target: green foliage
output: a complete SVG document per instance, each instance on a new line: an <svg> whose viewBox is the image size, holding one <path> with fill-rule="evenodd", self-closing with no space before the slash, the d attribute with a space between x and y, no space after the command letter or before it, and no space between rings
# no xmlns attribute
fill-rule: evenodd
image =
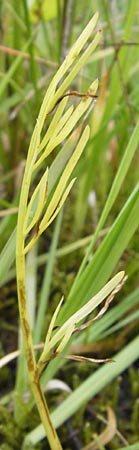
<svg viewBox="0 0 139 450"><path fill-rule="evenodd" d="M50 329L45 343L49 344L49 355L47 345L41 361L39 349L35 355L42 363L44 370L41 379L42 389L53 376L61 376L59 369L67 360L57 357L45 367L44 360L52 357L57 348L68 358L72 351L67 344L69 338L73 348L104 343L107 350L111 341L111 347L106 352L106 357L113 357L115 362L108 363L97 369L88 367L88 376L57 408L53 407L51 418L56 429L97 394L100 399L104 389L139 358L138 325L139 312L138 289L138 242L136 233L139 223L139 164L138 149L139 133L138 100L139 93L138 80L138 57L139 19L137 2L116 2L111 6L107 0L71 2L56 1L39 3L25 0L11 2L1 2L0 10L2 19L0 31L2 40L0 67L1 74L0 85L0 115L1 125L0 146L2 199L1 203L2 215L0 227L1 244L0 265L0 283L2 290L2 313L4 303L12 301L10 292L14 290L17 210L27 150L34 123L36 124L30 148L30 154L27 165L28 200L22 197L21 214L24 224L25 251L27 268L26 277L29 316L31 325L32 353L34 344L39 344ZM91 316L89 329L81 329L81 333L75 333L76 327L82 327L81 308L86 308L86 314L91 313L87 303L93 298L91 307L93 311L94 298L113 275L120 270L127 272L128 278L125 285L115 299L115 304L107 313L105 304L105 315L94 322ZM19 359L15 388L11 381L16 396L14 402L16 420L23 429L32 415L34 401L31 395L24 406L24 396L29 387L24 355ZM62 63L64 58L95 11L99 9L99 27L103 30L101 41L96 51L92 53L100 38L100 31L92 43L92 22L89 29L89 42L83 53L81 49L87 42L86 32L82 41L77 41L67 57L67 64ZM43 427L34 423L29 433L22 431L22 448L40 445L44 435ZM136 427L139 406L133 397L132 419L133 423L132 434L128 431L128 440L131 444L123 448L139 449ZM98 83L91 80L99 77L98 98L93 104L92 98L62 97L69 90L81 93L90 93L90 86L94 94ZM57 216L55 228L51 224L72 188L64 210ZM89 207L88 196L95 191L95 203ZM122 450L122 443L113 438L118 450ZM8 395L1 400L8 410ZM63 294L65 300L60 310L59 299ZM100 349L99 359L105 358L105 352ZM79 324L75 324L76 314L79 309ZM9 361L1 358L1 367ZM71 178L72 170L75 183L73 187ZM119 335L119 344L117 353L116 343ZM88 128L87 121L91 129L90 138ZM78 162L86 142L86 148ZM92 351L89 359L95 359ZM126 339L121 340L125 332ZM9 445L8 439L4 445Z"/></svg>
<svg viewBox="0 0 139 450"><path fill-rule="evenodd" d="M31 22L38 22L40 18L40 17L45 21L51 20L55 18L58 14L58 4L57 0L52 0L51 3L48 3L47 0L43 1L42 4L37 0L35 1L34 1L30 9L30 16ZM62 1L58 3L60 3L60 7L62 7L63 2Z"/></svg>

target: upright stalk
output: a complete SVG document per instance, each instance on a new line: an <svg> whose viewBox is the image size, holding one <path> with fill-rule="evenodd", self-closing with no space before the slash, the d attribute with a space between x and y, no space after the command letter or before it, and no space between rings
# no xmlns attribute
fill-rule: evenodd
<svg viewBox="0 0 139 450"><path fill-rule="evenodd" d="M62 450L57 434L52 424L46 400L41 389L40 380L41 369L44 364L43 358L36 362L29 319L26 288L25 261L25 256L34 244L55 218L58 214L64 203L76 179L70 180L71 175L84 149L89 137L89 127L87 126L79 134L78 123L89 107L96 92L98 85L98 79L94 80L89 87L87 93L79 94L80 102L75 108L71 106L64 112L70 92L66 92L72 81L86 62L89 56L96 47L100 39L101 33L99 30L93 40L83 52L82 51L90 36L96 24L98 17L97 12L87 25L73 46L55 75L48 88L41 107L31 140L28 152L24 176L22 184L19 208L17 228L16 255L16 265L18 297L21 325L29 378L34 397L50 446L51 450ZM51 152L66 139L68 149L71 145L71 134L74 129L80 139L76 139L75 147L68 159L64 161L63 167L60 173L58 168L58 174L54 173L54 183L56 186L50 197L50 178L48 175L48 167L42 165ZM30 198L29 193L33 176L35 179L35 171L39 171L41 167L45 167L44 171ZM69 335L72 332L73 326L70 322L69 330L62 330L62 335L58 336L58 340L62 338L62 342L58 347L58 351L62 349ZM59 309L58 306L51 321L49 331L46 336L45 351L48 356L50 345L48 346L55 316ZM49 126L45 132L43 128L48 114L52 113L56 111ZM42 139L40 143L40 136L42 132ZM72 94L79 95L72 91Z"/></svg>
<svg viewBox="0 0 139 450"><path fill-rule="evenodd" d="M25 282L25 259L23 253L19 251L16 256L17 272L17 278L18 296L20 315L21 324L22 330L24 337L25 351L28 371L31 387L36 403L43 425L45 429L50 446L51 450L62 450L62 448L56 432L52 424L47 404L43 392L42 392L38 375L38 371L36 362L33 348L32 337L30 328L27 307L26 293ZM19 239L21 243L21 235Z"/></svg>
<svg viewBox="0 0 139 450"><path fill-rule="evenodd" d="M34 352L33 345L31 330L29 320L28 310L27 305L26 288L25 269L25 260L24 249L25 245L24 228L24 223L27 207L27 203L28 195L30 184L31 173L29 170L28 163L27 161L22 187L19 207L19 211L17 227L16 255L16 265L17 283L18 297L20 318L24 344L29 377L31 387L36 403L49 443L51 450L62 450L62 448L56 432L51 421L47 403L41 388L37 365Z"/></svg>

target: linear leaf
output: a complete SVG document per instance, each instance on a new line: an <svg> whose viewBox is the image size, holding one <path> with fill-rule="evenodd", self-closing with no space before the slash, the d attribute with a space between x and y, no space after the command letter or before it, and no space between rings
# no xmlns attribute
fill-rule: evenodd
<svg viewBox="0 0 139 450"><path fill-rule="evenodd" d="M109 363L105 364L97 370L86 380L67 398L62 403L52 414L51 417L54 425L57 429L61 425L70 417L78 411L84 403L86 403L96 395L106 386L110 383L119 375L129 367L134 362L139 358L139 337L137 337L132 341L120 352L113 356L114 362ZM25 449L28 443L34 445L41 441L44 437L45 433L42 425L39 425L30 433L26 437L24 443L23 449Z"/></svg>
<svg viewBox="0 0 139 450"><path fill-rule="evenodd" d="M139 224L139 183L134 190L131 195L112 227L108 234L103 241L96 252L92 259L92 260L84 271L68 298L66 303L63 307L60 317L65 320L72 313L78 309L79 305L81 306L84 303L102 287L106 282L110 276L117 262L127 245Z"/></svg>

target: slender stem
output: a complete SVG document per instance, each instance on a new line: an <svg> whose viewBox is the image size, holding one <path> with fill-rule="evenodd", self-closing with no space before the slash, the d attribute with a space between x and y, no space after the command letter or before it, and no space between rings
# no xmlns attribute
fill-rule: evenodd
<svg viewBox="0 0 139 450"><path fill-rule="evenodd" d="M41 148L40 137L47 114L52 111L54 107L61 99L69 85L83 66L91 53L95 48L100 38L100 29L92 42L84 52L80 55L81 51L88 40L97 21L98 13L96 13L78 39L74 45L51 82L44 98L32 136L29 148L20 199L17 229L16 258L17 284L20 317L28 372L31 386L34 397L50 446L51 450L62 450L62 448L56 432L52 424L46 400L41 389L39 373L40 363L37 364L34 351L30 324L27 303L25 267L25 254L55 217L59 210L62 206L75 180L74 178L67 186L67 182L84 148L89 137L89 126L85 128L72 155L65 166L58 182L51 200L43 217L40 221L35 218L36 222L36 227L34 237L32 237L26 242L26 237L32 223L28 223L30 208L28 204L29 191L33 173L42 160L48 155L51 148L51 133L49 128L49 135L50 147L47 147L47 151L43 153L43 158L39 156ZM70 134L77 122L89 106L90 100L88 99L85 106L81 104L81 108L77 114L73 113L72 117L67 122L66 127L58 135L57 145ZM70 322L70 330L64 331L62 345L66 343L67 338L71 333L73 326ZM31 35L28 21L27 0L23 0L26 17L26 21L28 28L28 35ZM39 203L39 195L43 194L44 200L44 187L46 193L46 187L43 182L37 189L38 199ZM94 84L97 89L97 80L88 88L94 91ZM33 55L31 52L32 47L30 45L30 51L31 61L34 65ZM36 215L43 211L41 206ZM29 45L33 38L29 38ZM71 72L67 74L71 66ZM58 4L60 8L59 0ZM34 202L34 197L32 196Z"/></svg>
<svg viewBox="0 0 139 450"><path fill-rule="evenodd" d="M25 271L25 263L24 248L25 244L24 231L24 223L27 207L27 202L29 190L31 179L31 164L30 157L32 157L32 146L28 155L22 187L20 199L18 219L17 230L16 253L16 263L17 283L18 297L20 318L24 344L25 350L26 359L28 371L31 387L38 410L49 442L50 448L53 450L62 450L62 448L56 432L52 424L46 400L41 389L36 360L34 351L31 331L27 306L26 290Z"/></svg>
<svg viewBox="0 0 139 450"><path fill-rule="evenodd" d="M53 427L50 417L48 407L40 385L37 366L34 353L33 346L31 331L29 323L28 313L26 303L25 275L25 261L24 256L21 250L20 254L20 248L18 246L18 242L21 242L21 233L19 237L17 228L17 250L19 248L16 255L17 273L17 280L18 296L20 316L22 330L24 339L26 359L27 363L29 377L32 390L36 403L43 425L45 429L50 446L51 450L62 450L62 448L55 430Z"/></svg>

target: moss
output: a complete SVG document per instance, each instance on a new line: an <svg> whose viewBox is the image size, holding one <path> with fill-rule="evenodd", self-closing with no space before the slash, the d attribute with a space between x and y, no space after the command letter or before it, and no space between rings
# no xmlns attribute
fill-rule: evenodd
<svg viewBox="0 0 139 450"><path fill-rule="evenodd" d="M21 446L22 439L23 435L21 430L18 427L14 420L12 415L7 408L4 407L0 405L0 421L1 425L0 430L0 440L2 443L2 450L18 450Z"/></svg>

